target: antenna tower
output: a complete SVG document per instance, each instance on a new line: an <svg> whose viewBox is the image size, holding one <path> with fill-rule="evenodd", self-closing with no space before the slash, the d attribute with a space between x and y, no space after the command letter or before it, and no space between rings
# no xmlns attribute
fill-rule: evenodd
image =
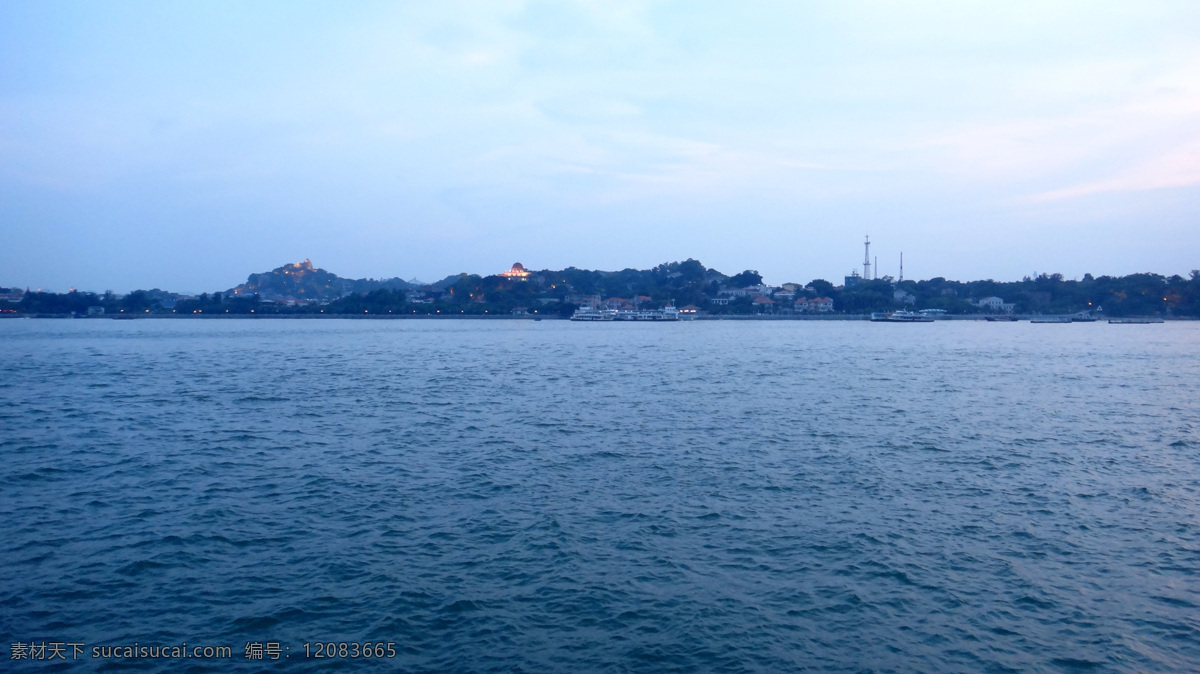
<svg viewBox="0 0 1200 674"><path fill-rule="evenodd" d="M871 264L869 250L870 241L869 240L869 234L865 238L865 247L863 269L863 276L864 280L871 280Z"/></svg>
<svg viewBox="0 0 1200 674"><path fill-rule="evenodd" d="M900 256L900 264L899 277L898 282L903 282L903 254L901 251Z"/></svg>

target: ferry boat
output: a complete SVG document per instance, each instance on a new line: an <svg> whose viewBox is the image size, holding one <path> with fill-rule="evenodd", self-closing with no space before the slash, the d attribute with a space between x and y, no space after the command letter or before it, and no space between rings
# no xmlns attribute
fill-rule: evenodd
<svg viewBox="0 0 1200 674"><path fill-rule="evenodd" d="M616 310L614 320L619 321L679 321L679 314L678 309L670 304L661 309L644 309L622 310Z"/></svg>
<svg viewBox="0 0 1200 674"><path fill-rule="evenodd" d="M569 319L575 321L676 321L680 320L680 314L677 308L670 304L661 309L624 309L620 310L608 309L599 309L588 307L579 307Z"/></svg>
<svg viewBox="0 0 1200 674"><path fill-rule="evenodd" d="M607 310L602 310L592 307L578 307L570 318L573 321L610 321L615 319L615 312Z"/></svg>
<svg viewBox="0 0 1200 674"><path fill-rule="evenodd" d="M875 322L913 323L920 322L922 323L931 322L935 320L932 316L915 313L903 310L892 312L876 312L871 314L870 321Z"/></svg>

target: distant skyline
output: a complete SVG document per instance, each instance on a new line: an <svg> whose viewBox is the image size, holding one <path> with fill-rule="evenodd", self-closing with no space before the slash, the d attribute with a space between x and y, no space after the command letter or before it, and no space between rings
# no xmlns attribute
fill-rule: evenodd
<svg viewBox="0 0 1200 674"><path fill-rule="evenodd" d="M236 286L248 275L307 258L340 276L439 279L458 272L499 273L518 260L531 269L648 267L690 257L728 274L756 268L770 284L839 279L862 266L862 237L869 232L881 275L896 275L903 250L906 278L1017 280L1031 274L1185 274L1200 266L1200 4L1192 0L1011 2L864 1L729 3L679 2L122 2L50 2L0 3L0 284L48 289L212 291Z"/></svg>

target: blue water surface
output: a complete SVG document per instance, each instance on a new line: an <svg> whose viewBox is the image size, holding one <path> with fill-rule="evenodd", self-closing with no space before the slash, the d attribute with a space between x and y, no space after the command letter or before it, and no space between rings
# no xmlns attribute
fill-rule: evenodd
<svg viewBox="0 0 1200 674"><path fill-rule="evenodd" d="M657 672L690 671L1197 671L1200 654L1200 322L1140 325L944 322L908 325L810 321L593 324L546 321L262 320L0 320L0 523L0 647L6 667L53 672L53 663L12 660L13 643L80 643L87 651L63 671L280 671ZM182 644L230 647L224 659L92 658L92 647ZM392 657L314 659L317 642L392 643ZM280 661L248 660L247 644L280 644Z"/></svg>

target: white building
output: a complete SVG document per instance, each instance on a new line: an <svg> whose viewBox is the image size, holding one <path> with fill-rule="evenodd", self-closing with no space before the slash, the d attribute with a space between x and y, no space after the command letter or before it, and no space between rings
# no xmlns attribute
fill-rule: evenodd
<svg viewBox="0 0 1200 674"><path fill-rule="evenodd" d="M1002 298L993 296L971 301L972 304L982 309L995 312L1006 313L1011 313L1014 309L1016 305L1009 303L1005 303Z"/></svg>

